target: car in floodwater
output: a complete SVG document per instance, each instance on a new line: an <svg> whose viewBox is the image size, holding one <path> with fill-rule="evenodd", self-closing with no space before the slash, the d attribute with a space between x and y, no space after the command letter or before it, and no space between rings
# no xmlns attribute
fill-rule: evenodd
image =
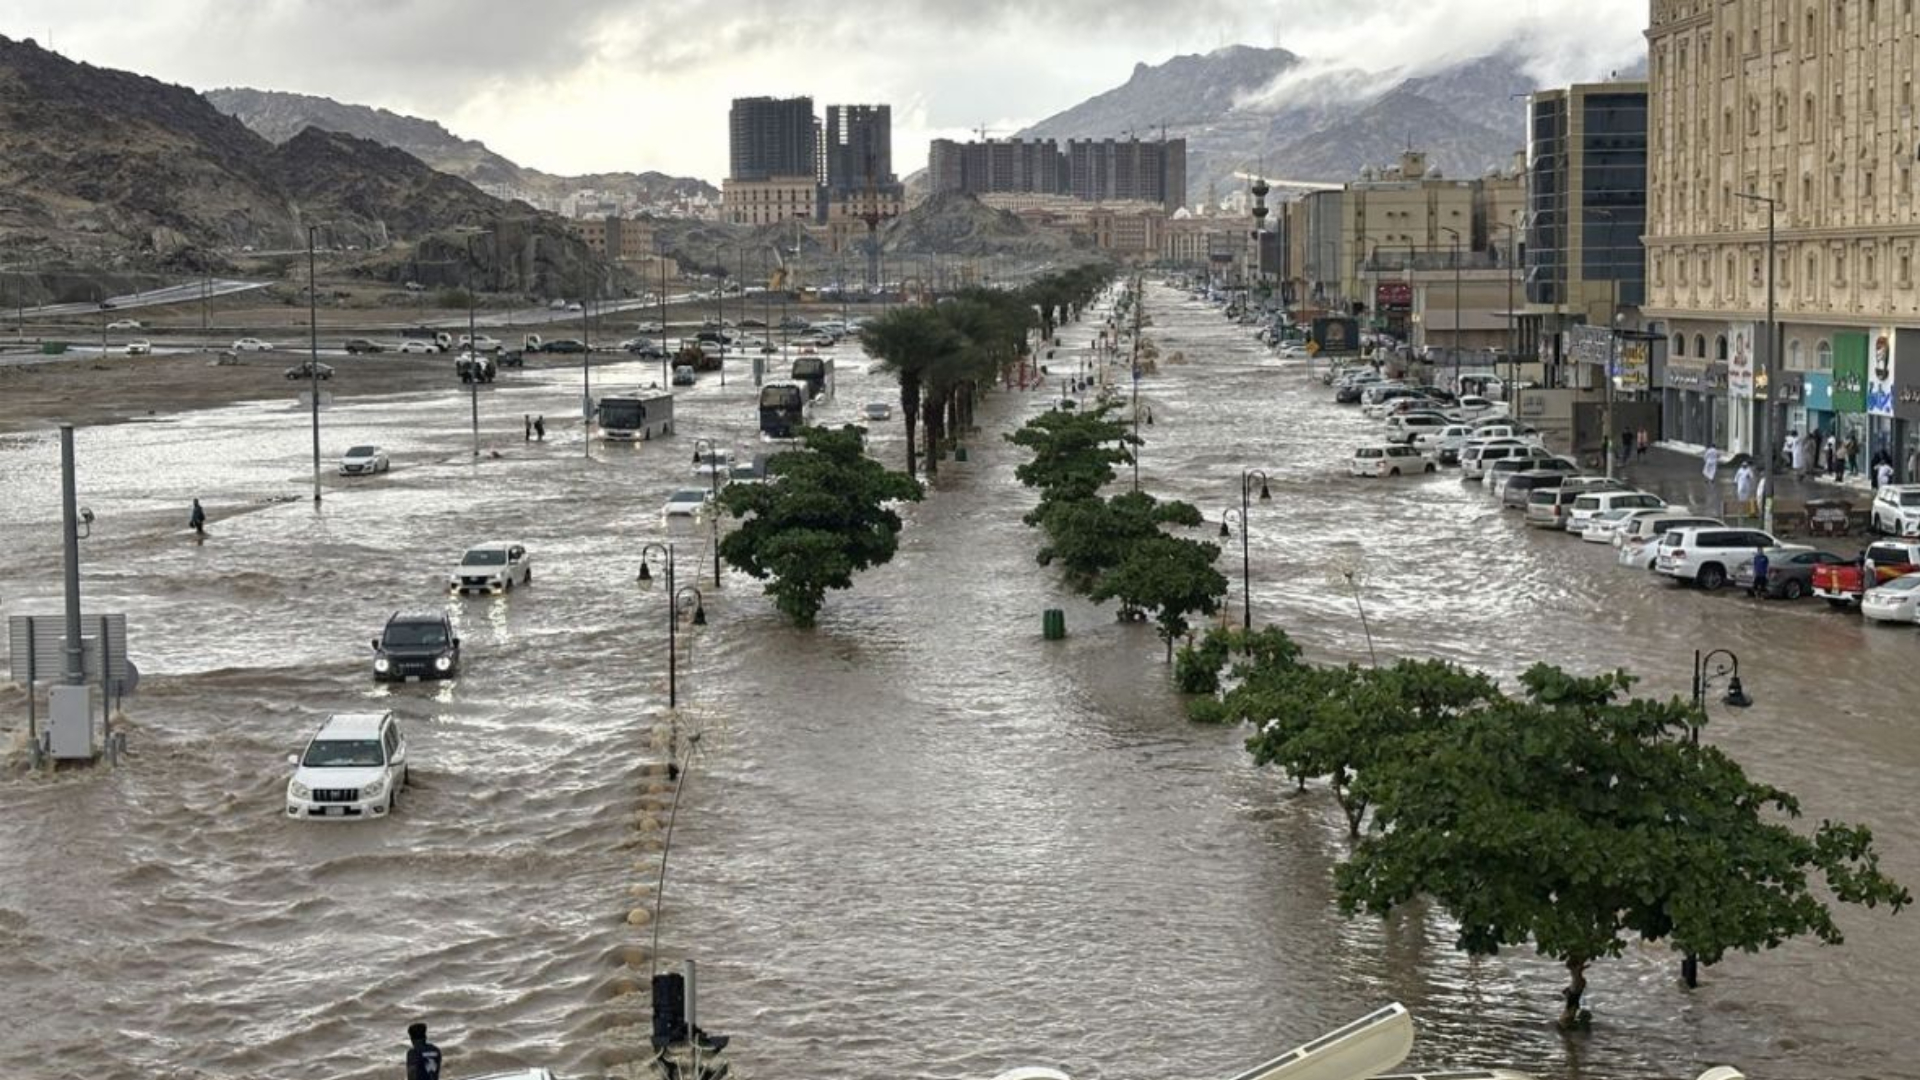
<svg viewBox="0 0 1920 1080"><path fill-rule="evenodd" d="M414 681L451 678L458 674L460 659L460 639L454 632L449 617L443 612L417 613L395 612L389 619L380 636L371 640L375 656L372 667L375 681Z"/></svg>
<svg viewBox="0 0 1920 1080"><path fill-rule="evenodd" d="M343 348L350 355L361 355L376 354L385 351L385 347L379 343L367 338L351 338L344 341Z"/></svg>
<svg viewBox="0 0 1920 1080"><path fill-rule="evenodd" d="M309 360L288 368L284 373L286 378L290 380L329 380L333 377L334 369L329 365Z"/></svg>
<svg viewBox="0 0 1920 1080"><path fill-rule="evenodd" d="M340 475L365 475L390 471L390 459L384 450L375 445L360 445L349 448L342 456L339 466Z"/></svg>
<svg viewBox="0 0 1920 1080"><path fill-rule="evenodd" d="M868 421L885 421L890 419L892 415L892 406L886 402L871 402L864 406L863 415Z"/></svg>
<svg viewBox="0 0 1920 1080"><path fill-rule="evenodd" d="M437 354L442 351L438 343L432 340L415 338L404 341L398 346L396 351L402 354Z"/></svg>
<svg viewBox="0 0 1920 1080"><path fill-rule="evenodd" d="M510 591L515 585L526 585L531 583L531 555L521 543L491 541L469 547L448 579L448 586L454 592L463 594L468 592L500 594Z"/></svg>
<svg viewBox="0 0 1920 1080"><path fill-rule="evenodd" d="M250 337L236 340L230 348L235 352L260 351L273 351L273 345L259 339Z"/></svg>
<svg viewBox="0 0 1920 1080"><path fill-rule="evenodd" d="M710 488L685 488L674 491L665 502L662 509L663 516L698 516L711 501L712 493Z"/></svg>
<svg viewBox="0 0 1920 1080"><path fill-rule="evenodd" d="M125 354L129 356L150 355L152 351L151 343L143 339L128 342L125 347Z"/></svg>
<svg viewBox="0 0 1920 1080"><path fill-rule="evenodd" d="M395 808L399 791L409 780L406 740L391 711L331 714L309 740L303 752L288 758L294 770L286 789L286 817L303 820L330 819L361 820L388 816Z"/></svg>
<svg viewBox="0 0 1920 1080"><path fill-rule="evenodd" d="M1845 556L1800 545L1784 545L1768 551L1769 564L1767 596L1772 599L1799 600L1812 592L1811 578L1815 567L1841 564L1849 561ZM1749 557L1736 568L1734 582L1737 587L1750 590L1754 582L1753 560Z"/></svg>
<svg viewBox="0 0 1920 1080"><path fill-rule="evenodd" d="M1361 446L1354 451L1348 466L1349 475L1359 477L1386 477L1435 472L1437 466L1409 446L1397 444Z"/></svg>

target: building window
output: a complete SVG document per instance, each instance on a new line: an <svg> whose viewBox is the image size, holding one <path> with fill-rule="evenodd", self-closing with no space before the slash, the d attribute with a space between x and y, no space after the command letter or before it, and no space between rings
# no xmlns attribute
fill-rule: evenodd
<svg viewBox="0 0 1920 1080"><path fill-rule="evenodd" d="M1760 130L1760 106L1757 98L1750 96L1747 103L1748 134L1758 134Z"/></svg>
<svg viewBox="0 0 1920 1080"><path fill-rule="evenodd" d="M1734 126L1733 111L1730 107L1723 109L1723 135L1730 141L1734 133Z"/></svg>
<svg viewBox="0 0 1920 1080"><path fill-rule="evenodd" d="M1837 251L1834 258L1834 285L1846 285L1846 256L1844 251Z"/></svg>
<svg viewBox="0 0 1920 1080"><path fill-rule="evenodd" d="M1832 111L1833 117L1836 121L1842 119L1845 114L1845 104L1844 92L1842 88L1836 87L1833 96L1833 106Z"/></svg>
<svg viewBox="0 0 1920 1080"><path fill-rule="evenodd" d="M1897 284L1903 287L1911 286L1911 255L1903 250L1898 256L1897 266L1898 270Z"/></svg>
<svg viewBox="0 0 1920 1080"><path fill-rule="evenodd" d="M1762 258L1756 257L1752 260L1750 281L1752 285L1757 285L1761 284L1762 265Z"/></svg>
<svg viewBox="0 0 1920 1080"><path fill-rule="evenodd" d="M1872 199L1875 195L1875 174L1870 170L1863 173L1863 194L1865 198Z"/></svg>
<svg viewBox="0 0 1920 1080"><path fill-rule="evenodd" d="M1774 126L1776 130L1785 130L1789 122L1789 110L1787 94L1783 91L1776 91L1774 98Z"/></svg>
<svg viewBox="0 0 1920 1080"><path fill-rule="evenodd" d="M1819 342L1816 351L1816 358L1817 370L1827 371L1832 369L1832 348L1830 342L1824 339Z"/></svg>
<svg viewBox="0 0 1920 1080"><path fill-rule="evenodd" d="M1813 138L1816 127L1816 112L1815 97L1812 91L1806 91L1803 100L1802 127L1802 137L1803 141L1809 141Z"/></svg>
<svg viewBox="0 0 1920 1080"><path fill-rule="evenodd" d="M1670 349L1673 356L1678 357L1685 357L1686 337L1682 334L1676 333L1671 337Z"/></svg>
<svg viewBox="0 0 1920 1080"><path fill-rule="evenodd" d="M1783 4L1779 10L1779 16L1775 31L1776 35L1775 48L1786 48L1790 46L1790 21L1788 13Z"/></svg>
<svg viewBox="0 0 1920 1080"><path fill-rule="evenodd" d="M1725 335L1716 335L1715 342L1715 359L1719 361L1726 361L1728 358L1728 342Z"/></svg>
<svg viewBox="0 0 1920 1080"><path fill-rule="evenodd" d="M1865 111L1867 115L1872 116L1877 112L1877 90L1875 84L1869 80L1865 94Z"/></svg>
<svg viewBox="0 0 1920 1080"><path fill-rule="evenodd" d="M1802 176L1801 201L1803 207L1810 210L1813 202L1813 183L1810 173Z"/></svg>
<svg viewBox="0 0 1920 1080"><path fill-rule="evenodd" d="M1807 270L1806 279L1811 290L1818 280L1817 267L1817 256L1810 254L1807 259Z"/></svg>
<svg viewBox="0 0 1920 1080"><path fill-rule="evenodd" d="M1869 250L1863 254L1863 261L1864 281L1866 285L1873 286L1877 284L1877 258L1874 252Z"/></svg>
<svg viewBox="0 0 1920 1080"><path fill-rule="evenodd" d="M1804 370L1804 356L1802 343L1798 338L1788 342L1788 349L1787 366L1788 370L1799 371Z"/></svg>
<svg viewBox="0 0 1920 1080"><path fill-rule="evenodd" d="M1809 6L1806 15L1805 45L1808 51L1813 50L1817 29L1817 13L1813 6Z"/></svg>
<svg viewBox="0 0 1920 1080"><path fill-rule="evenodd" d="M1708 356L1704 335L1696 334L1694 338L1694 355L1700 359L1704 359Z"/></svg>

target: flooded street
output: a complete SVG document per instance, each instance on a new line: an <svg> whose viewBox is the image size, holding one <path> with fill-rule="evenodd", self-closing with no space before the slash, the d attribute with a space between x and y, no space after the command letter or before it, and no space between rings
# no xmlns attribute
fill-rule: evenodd
<svg viewBox="0 0 1920 1080"><path fill-rule="evenodd" d="M1048 393L995 393L980 409L985 433L907 516L899 557L829 599L816 630L791 630L748 578L713 589L706 525L659 517L667 493L690 482L693 439L755 451L752 381L739 369L678 394L675 438L634 448L582 447L579 371L514 372L480 394L485 458L473 461L464 389L342 404L322 414L327 469L355 442L386 446L395 471L352 483L331 474L319 509L308 500L308 419L290 400L78 432L80 501L98 516L83 550L87 612L125 611L143 684L126 703L133 754L120 769L0 778L0 1014L22 1019L0 1048L7 1074L118 1077L380 1076L397 1074L407 1021L426 1019L456 1076L528 1062L587 1077L645 1056L647 926L627 922L652 871L654 728L666 712L666 598L633 583L641 543L675 540L681 583L700 578L710 625L680 629L683 723L701 734L681 802L660 930L662 962L700 961L700 1026L734 1038L734 1067L755 1078L983 1078L1020 1064L1052 1064L1080 1079L1227 1076L1394 999L1413 1010L1420 1034L1409 1067L1511 1066L1548 1077L1679 1078L1725 1063L1756 1077L1920 1076L1906 1003L1920 918L1843 910L1844 948L1799 944L1707 968L1699 991L1677 988L1677 956L1655 948L1595 967L1592 1035L1567 1040L1551 1029L1563 973L1526 953L1470 962L1440 916L1341 920L1330 876L1348 841L1330 798L1251 767L1242 732L1185 722L1152 631L1071 596L1039 565L1004 433L1047 406ZM1286 627L1317 660L1364 659L1367 643L1336 567L1358 562L1379 656L1442 657L1510 676L1539 659L1586 670L1627 667L1651 694L1685 694L1693 648L1733 648L1755 706L1707 730L1759 777L1799 794L1807 816L1871 824L1893 877L1920 884L1920 743L1908 731L1920 632L1873 627L1813 604L1765 606L1680 590L1613 564L1613 548L1531 531L1454 473L1390 482L1348 479L1344 463L1376 427L1205 305L1156 287L1148 302L1163 360L1141 389L1154 414L1139 472L1144 490L1195 502L1216 525L1248 467L1269 473L1274 501L1252 507L1254 617ZM412 740L415 783L392 820L334 829L283 820L286 761L328 711L392 707ZM0 614L59 614L58 449L52 436L0 437L0 534L11 554ZM375 687L366 644L392 611L446 606L464 640L463 674L444 686ZM501 598L446 599L440 583L465 544L520 540L534 553L535 584ZM836 424L897 391L844 344L837 395L814 419ZM658 379L657 364L595 367L596 390ZM25 694L0 689L0 730L13 748L25 723ZM196 547L183 526L191 497L208 504L211 540ZM900 465L899 419L876 425L874 452ZM1069 639L1041 641L1041 610L1066 608ZM547 443L522 444L525 413L545 413ZM1239 616L1238 532L1222 556ZM1091 326L1064 329L1062 358L1084 349Z"/></svg>

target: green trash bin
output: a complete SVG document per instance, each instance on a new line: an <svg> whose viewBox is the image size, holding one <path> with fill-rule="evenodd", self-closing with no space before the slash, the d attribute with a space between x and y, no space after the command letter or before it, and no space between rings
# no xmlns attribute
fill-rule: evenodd
<svg viewBox="0 0 1920 1080"><path fill-rule="evenodd" d="M1045 640L1063 640L1066 636L1066 627L1063 609L1046 609L1043 613L1043 636Z"/></svg>
<svg viewBox="0 0 1920 1080"><path fill-rule="evenodd" d="M968 451L964 445L955 447L954 458L956 462L965 462L969 460Z"/></svg>

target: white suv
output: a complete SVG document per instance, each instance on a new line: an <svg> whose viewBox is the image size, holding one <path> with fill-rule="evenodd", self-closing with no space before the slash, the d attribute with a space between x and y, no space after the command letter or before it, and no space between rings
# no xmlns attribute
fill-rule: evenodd
<svg viewBox="0 0 1920 1080"><path fill-rule="evenodd" d="M407 743L391 712L347 713L330 715L309 741L303 753L288 758L295 770L287 785L286 816L295 819L358 819L387 816L396 806L398 790L408 782Z"/></svg>
<svg viewBox="0 0 1920 1080"><path fill-rule="evenodd" d="M1780 547L1780 541L1770 534L1756 529L1698 527L1671 530L1663 534L1656 550L1655 571L1679 581L1691 581L1707 591L1715 591L1729 581L1740 563L1752 558L1757 549Z"/></svg>
<svg viewBox="0 0 1920 1080"><path fill-rule="evenodd" d="M525 585L531 582L531 556L522 544L503 542L486 542L468 549L460 563L449 576L448 583L451 590L463 594L469 591L496 594L509 591L517 584Z"/></svg>
<svg viewBox="0 0 1920 1080"><path fill-rule="evenodd" d="M1566 516L1565 531L1577 535L1585 533L1590 521L1599 515L1612 510L1656 510L1665 508L1667 504L1657 496L1640 491L1608 491L1581 495L1575 499Z"/></svg>
<svg viewBox="0 0 1920 1080"><path fill-rule="evenodd" d="M1920 535L1920 484L1886 485L1879 488L1872 503L1871 524L1876 531L1898 536Z"/></svg>
<svg viewBox="0 0 1920 1080"><path fill-rule="evenodd" d="M1363 477L1385 477L1435 472L1437 466L1409 446L1394 444L1363 446L1356 449L1349 463L1349 475Z"/></svg>

